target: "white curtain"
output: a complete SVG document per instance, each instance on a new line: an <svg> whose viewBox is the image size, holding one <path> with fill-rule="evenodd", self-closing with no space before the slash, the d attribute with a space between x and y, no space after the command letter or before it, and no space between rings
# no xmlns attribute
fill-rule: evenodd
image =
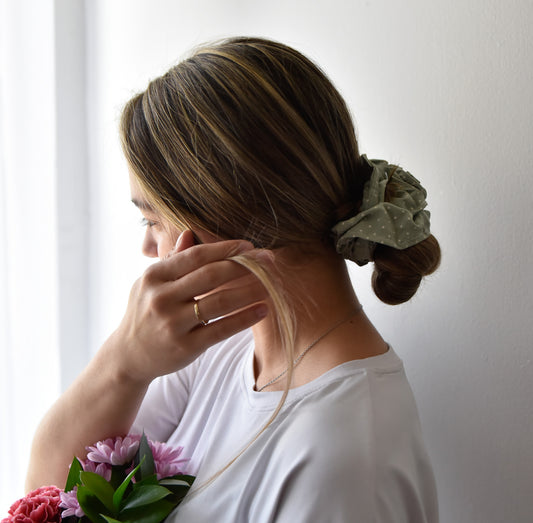
<svg viewBox="0 0 533 523"><path fill-rule="evenodd" d="M86 178L84 22L83 0L0 0L0 367L0 517L4 516L10 503L24 494L23 487L32 436L41 417L53 401L79 371L87 359L88 266L87 261L87 183Z"/></svg>

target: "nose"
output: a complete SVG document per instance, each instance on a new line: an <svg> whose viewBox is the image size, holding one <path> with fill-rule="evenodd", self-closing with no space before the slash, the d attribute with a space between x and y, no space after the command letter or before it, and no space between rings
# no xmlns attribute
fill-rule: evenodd
<svg viewBox="0 0 533 523"><path fill-rule="evenodd" d="M142 253L146 256L152 258L157 258L158 256L157 242L155 240L150 229L150 227L146 227L146 230L142 246Z"/></svg>

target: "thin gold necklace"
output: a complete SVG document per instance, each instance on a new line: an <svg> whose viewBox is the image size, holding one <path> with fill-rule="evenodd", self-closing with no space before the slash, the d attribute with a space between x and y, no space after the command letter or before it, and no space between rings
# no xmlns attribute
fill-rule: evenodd
<svg viewBox="0 0 533 523"><path fill-rule="evenodd" d="M303 350L293 361L293 368L297 365L308 352L320 341L334 330L357 314L358 312L362 310L362 305L360 305L355 311L351 312L349 316L339 321L322 334ZM275 383L287 373L290 367L287 367L284 371L261 387L255 390L258 392L261 392L266 388Z"/></svg>

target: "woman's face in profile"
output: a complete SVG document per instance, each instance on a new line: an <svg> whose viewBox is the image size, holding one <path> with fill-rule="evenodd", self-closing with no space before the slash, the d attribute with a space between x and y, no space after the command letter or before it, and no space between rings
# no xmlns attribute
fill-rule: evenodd
<svg viewBox="0 0 533 523"><path fill-rule="evenodd" d="M142 223L146 227L144 239L142 245L142 253L147 257L163 259L171 252L175 245L181 231L180 231L159 216L146 200L141 191L133 175L130 172L130 185L131 199L140 211L143 217Z"/></svg>
<svg viewBox="0 0 533 523"><path fill-rule="evenodd" d="M142 253L147 257L163 259L175 248L177 240L182 232L167 220L159 215L152 207L143 195L134 176L130 172L130 186L131 200L140 211L143 217L142 222L146 228L142 246ZM182 244L182 248L187 248L199 243L213 243L221 239L206 231L200 231L193 231L193 234Z"/></svg>

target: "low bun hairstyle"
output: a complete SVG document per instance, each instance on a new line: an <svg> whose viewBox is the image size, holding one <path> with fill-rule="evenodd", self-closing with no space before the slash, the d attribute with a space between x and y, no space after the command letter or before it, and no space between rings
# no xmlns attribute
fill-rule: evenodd
<svg viewBox="0 0 533 523"><path fill-rule="evenodd" d="M372 276L372 286L375 293L380 300L391 305L400 304L409 300L415 294L418 289L423 277L432 273L438 268L441 256L439 244L434 236L430 235L427 239L411 247L401 250L382 245L376 245L374 253L374 270Z"/></svg>
<svg viewBox="0 0 533 523"><path fill-rule="evenodd" d="M339 218L340 209L358 209L369 173L363 168L350 113L342 97L322 71L301 53L280 43L258 38L231 38L197 49L191 56L151 82L146 89L126 103L121 120L121 139L127 161L142 190L156 211L177 227L207 231L223 239L238 238L249 240L257 247L272 249L289 246L304 249L320 244L333 248L331 230ZM401 303L413 295L422 277L438 266L438 242L429 240L402 252L379 246L376 250L374 288L379 298L387 303Z"/></svg>
<svg viewBox="0 0 533 523"><path fill-rule="evenodd" d="M406 249L398 249L378 244L374 251L374 270L372 276L372 287L377 297L386 304L395 305L406 302L413 297L421 284L422 278L433 273L440 266L441 254L440 246L435 236L431 235L428 238ZM392 199L394 191L393 184L388 183L385 193L385 201Z"/></svg>

